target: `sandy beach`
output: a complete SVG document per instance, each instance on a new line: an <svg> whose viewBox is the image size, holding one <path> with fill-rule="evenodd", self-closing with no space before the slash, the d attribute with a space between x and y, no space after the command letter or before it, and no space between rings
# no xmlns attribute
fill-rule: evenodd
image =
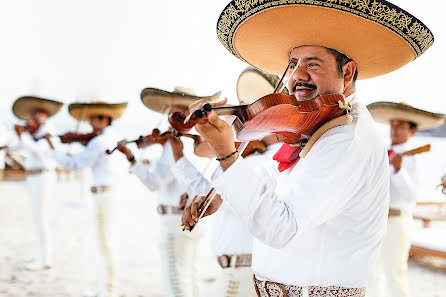
<svg viewBox="0 0 446 297"><path fill-rule="evenodd" d="M50 203L49 211L54 251L53 269L40 272L26 271L23 266L33 253L33 237L29 203L23 181L0 181L0 296L15 297L80 297L84 291L96 288L95 281L99 263L93 223L91 198L82 193L79 182L72 178L58 183ZM122 197L120 205L119 228L120 241L119 246L120 267L119 272L119 297L161 297L165 295L162 285L160 261L158 255L158 216L155 210L155 195L151 193L132 176L126 180L126 188L131 189ZM446 261L426 259L410 260L409 269L412 296L433 297L446 297ZM219 268L210 250L208 234L200 241L200 269L198 277L201 288L201 296L214 296L216 278ZM212 222L212 218L203 221L208 229Z"/></svg>

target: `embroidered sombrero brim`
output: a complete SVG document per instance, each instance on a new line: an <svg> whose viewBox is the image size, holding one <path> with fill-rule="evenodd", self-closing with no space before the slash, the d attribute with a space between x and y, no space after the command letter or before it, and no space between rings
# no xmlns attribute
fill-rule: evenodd
<svg viewBox="0 0 446 297"><path fill-rule="evenodd" d="M256 68L273 74L281 75L288 63L290 49L305 45L316 45L335 49L347 55L356 62L358 69L358 79L367 79L388 73L397 69L414 60L423 53L432 45L434 38L429 29L419 20L412 15L398 7L384 0L368 1L364 0L354 1L332 0L328 1L304 0L248 1L232 0L221 13L217 25L217 33L221 42L232 54Z"/></svg>
<svg viewBox="0 0 446 297"><path fill-rule="evenodd" d="M422 130L431 129L437 127L441 125L445 122L445 115L438 113L434 113L416 108L409 105L403 103L387 102L376 102L368 105L367 107L375 121L381 123L388 124L392 120L403 120L411 122L417 124L418 130Z"/></svg>
<svg viewBox="0 0 446 297"><path fill-rule="evenodd" d="M25 96L17 99L14 103L12 109L14 115L23 120L29 120L32 116L33 113L37 110L43 110L47 112L49 117L53 116L60 110L63 105L63 103L53 100L41 98L33 96Z"/></svg>
<svg viewBox="0 0 446 297"><path fill-rule="evenodd" d="M203 99L212 103L218 101L218 100L222 92L218 92L210 96L205 96L203 97L190 95L184 93L170 92L154 88L144 88L141 93L141 99L143 104L150 109L157 112L162 113L168 113L172 105L187 107L192 103L197 100Z"/></svg>
<svg viewBox="0 0 446 297"><path fill-rule="evenodd" d="M104 103L73 103L68 106L69 114L79 121L89 121L91 116L96 116L100 115L109 117L113 120L115 120L122 116L127 106L127 103L118 103L114 104Z"/></svg>
<svg viewBox="0 0 446 297"><path fill-rule="evenodd" d="M240 75L237 81L236 90L238 98L240 104L250 104L264 96L273 93L273 92L280 80L278 76L271 74L266 73L252 67L247 67ZM285 87L282 92L283 93L288 94L288 91Z"/></svg>

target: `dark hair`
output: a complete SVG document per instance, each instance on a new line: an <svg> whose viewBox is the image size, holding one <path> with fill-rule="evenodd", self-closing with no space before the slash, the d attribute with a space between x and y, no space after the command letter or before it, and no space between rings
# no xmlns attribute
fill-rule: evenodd
<svg viewBox="0 0 446 297"><path fill-rule="evenodd" d="M413 122L409 121L409 125L411 129L417 129L417 124Z"/></svg>
<svg viewBox="0 0 446 297"><path fill-rule="evenodd" d="M343 66L347 64L349 62L353 60L351 59L344 54L334 49L330 48L326 48L328 52L334 56L337 66L339 75L342 76L343 72ZM358 73L357 68L356 70L353 77L353 82L357 82L356 81L358 75Z"/></svg>

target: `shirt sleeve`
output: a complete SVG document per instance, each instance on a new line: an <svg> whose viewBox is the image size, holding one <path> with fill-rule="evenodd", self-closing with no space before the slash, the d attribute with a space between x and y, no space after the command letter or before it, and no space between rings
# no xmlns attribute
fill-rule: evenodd
<svg viewBox="0 0 446 297"><path fill-rule="evenodd" d="M64 168L68 170L77 171L81 170L88 167L91 167L97 159L99 155L105 153L105 149L103 146L99 145L98 141L90 141L84 150L72 155L68 155L60 151L56 150L52 151L52 155L55 160Z"/></svg>
<svg viewBox="0 0 446 297"><path fill-rule="evenodd" d="M136 161L136 163L130 167L130 172L136 175L141 182L148 188L152 191L156 191L159 189L162 182L166 177L169 170L169 167L165 164L158 162L155 166L155 170L151 170L150 165L145 165L140 161Z"/></svg>
<svg viewBox="0 0 446 297"><path fill-rule="evenodd" d="M352 149L350 137L341 141L337 135L331 135L329 130L315 145L305 158L305 165L295 167L284 179L287 183L281 185L280 193L276 191L276 181L260 167L248 167L245 159L239 158L233 165L214 181L214 186L222 195L223 199L227 200L246 223L252 235L265 244L275 248L280 248L286 245L291 239L317 227L326 222L349 207L352 198L363 183L361 179L361 170L367 169L363 164L368 160L361 161L360 149ZM346 185L350 187L346 192Z"/></svg>
<svg viewBox="0 0 446 297"><path fill-rule="evenodd" d="M393 189L397 192L399 197L400 197L408 202L416 202L418 197L418 193L417 189L419 188L421 173L421 167L418 158L414 156L412 157L403 157L402 166L397 173L391 164L390 169L390 182Z"/></svg>
<svg viewBox="0 0 446 297"><path fill-rule="evenodd" d="M177 180L181 181L185 185L188 187L192 195L207 194L212 187L212 183L207 179L203 175L187 158L183 156L172 166L171 170Z"/></svg>

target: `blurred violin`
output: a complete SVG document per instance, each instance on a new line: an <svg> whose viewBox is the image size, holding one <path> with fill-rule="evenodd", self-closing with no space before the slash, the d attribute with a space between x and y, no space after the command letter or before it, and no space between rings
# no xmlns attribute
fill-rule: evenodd
<svg viewBox="0 0 446 297"><path fill-rule="evenodd" d="M312 99L307 101L298 101L294 95L288 95L278 92L276 87L275 93L267 95L248 105L213 107L210 103L205 103L194 110L187 117L184 113L178 112L174 112L169 115L169 123L176 130L181 133L186 133L196 124L206 123L207 119L207 113L213 110L219 115L232 115L236 117L233 126L238 140L245 141L262 139L268 135L277 134L279 141L289 143L295 143L299 141L302 135L311 135L321 126L327 122L345 114L347 109L351 109L351 105L345 103L345 95L339 94L319 95ZM300 61L296 59L292 59L284 74L286 74L291 65L295 65L294 72L297 69ZM278 85L282 82L284 75Z"/></svg>
<svg viewBox="0 0 446 297"><path fill-rule="evenodd" d="M67 132L67 133L60 135L59 135L55 137L59 137L61 142L66 144L75 143L75 142L80 143L85 146L86 145L87 145L90 140L97 136L101 134L101 132L92 132L83 134L74 132ZM50 139L51 135L47 134L43 136L36 139L37 140L43 139L47 139L50 143L51 146L52 144Z"/></svg>
<svg viewBox="0 0 446 297"><path fill-rule="evenodd" d="M39 129L41 125L41 123L39 122L31 119L26 122L26 125L21 125L15 124L14 127L17 134L18 136L19 134L20 137L21 133L26 132L30 133L32 135L37 132L38 128ZM33 139L37 140L36 138Z"/></svg>
<svg viewBox="0 0 446 297"><path fill-rule="evenodd" d="M163 145L167 142L169 138L174 137L183 137L181 136L192 138L194 141L194 145L203 142L203 138L200 136L187 133L179 133L175 131L170 130L163 133L161 133L159 129L153 129L151 134L145 136L141 136L137 139L125 142L126 144L131 143L135 143L139 149L145 148L151 145L155 144L159 144ZM106 152L108 154L112 154L117 148L117 146L111 150L107 149Z"/></svg>

